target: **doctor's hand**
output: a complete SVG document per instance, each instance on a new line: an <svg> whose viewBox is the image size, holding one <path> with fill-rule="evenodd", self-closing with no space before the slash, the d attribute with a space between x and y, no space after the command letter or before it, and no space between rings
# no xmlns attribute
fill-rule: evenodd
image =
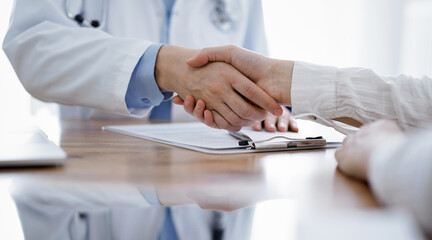
<svg viewBox="0 0 432 240"><path fill-rule="evenodd" d="M294 65L293 61L278 60L269 58L236 46L229 45L231 46L226 46L202 49L197 55L187 61L188 65L198 68L206 65L212 62L224 62L233 66L248 78L254 82L277 101L283 105L290 106L291 104L291 88L292 76Z"/></svg>
<svg viewBox="0 0 432 240"><path fill-rule="evenodd" d="M368 180L368 168L372 155L377 152L377 151L390 145L395 142L404 138L404 134L395 121L387 120L380 120L370 124L362 126L359 131L352 135L348 135L345 139L342 147L336 150L335 155L336 161L337 159L339 169L346 174L362 180Z"/></svg>
<svg viewBox="0 0 432 240"><path fill-rule="evenodd" d="M278 117L268 113L264 121L256 121L252 126L255 131L262 131L264 127L264 129L269 132L277 132L275 131L285 132L289 130L294 132L298 132L297 122L291 117L290 112L286 108L282 106L283 111L282 115ZM185 111L192 115L197 119L202 122L212 127L217 127L213 121L213 117L211 111L205 109L205 102L201 99L195 102L195 99L191 95L187 95L184 101L178 96L173 97L173 103L180 105L183 105Z"/></svg>
<svg viewBox="0 0 432 240"><path fill-rule="evenodd" d="M161 91L170 91L175 92L183 99L189 94L195 98L204 100L206 103L206 108L210 110L214 113L214 120L218 123L217 127L233 131L238 131L243 126L247 126L251 125L256 121L264 120L268 111L277 116L281 115L283 111L279 104L263 90L251 81L231 65L222 62L212 63L200 68L194 68L187 65L186 60L197 54L198 51L167 45L163 45L160 50L157 57L155 69L155 75L156 81Z"/></svg>

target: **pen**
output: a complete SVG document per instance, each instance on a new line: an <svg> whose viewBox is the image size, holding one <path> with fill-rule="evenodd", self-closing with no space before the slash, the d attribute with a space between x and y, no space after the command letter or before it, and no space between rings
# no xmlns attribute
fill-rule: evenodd
<svg viewBox="0 0 432 240"><path fill-rule="evenodd" d="M249 143L254 141L250 138L250 137L243 133L239 132L235 132L229 131L229 134L235 138L239 140L239 146L247 146L251 144Z"/></svg>
<svg viewBox="0 0 432 240"><path fill-rule="evenodd" d="M316 137L298 138L292 138L284 136L278 136L272 137L268 139L259 141L254 141L247 135L241 132L235 132L229 131L230 135L239 140L238 144L243 147L246 146L252 149L260 150L267 149L275 149L298 148L310 148L323 147L327 144L325 139L321 136ZM283 139L283 141L273 141L277 139Z"/></svg>

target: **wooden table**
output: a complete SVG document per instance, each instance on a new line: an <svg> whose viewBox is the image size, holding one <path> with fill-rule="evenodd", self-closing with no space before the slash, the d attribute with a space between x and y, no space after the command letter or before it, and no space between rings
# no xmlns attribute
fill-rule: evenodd
<svg viewBox="0 0 432 240"><path fill-rule="evenodd" d="M343 175L336 167L334 156L334 149L286 152L226 155L213 155L196 152L140 139L115 133L102 131L101 127L105 125L134 124L140 123L151 124L143 120L132 120L64 120L59 123L58 138L61 146L68 154L67 164L62 167L7 169L0 170L0 180L10 183L29 184L35 181L76 184L84 189L88 183L126 185L140 185L153 186L157 189L159 201L165 205L199 204L203 208L231 211L260 202L278 199L289 199L295 201L300 209L317 209L331 211L335 210L342 211L376 209L378 205L367 184L352 179ZM215 195L215 201L199 202L189 196L195 192L206 195L208 199ZM9 184L0 185L0 191L6 194ZM50 133L44 129L51 138Z"/></svg>

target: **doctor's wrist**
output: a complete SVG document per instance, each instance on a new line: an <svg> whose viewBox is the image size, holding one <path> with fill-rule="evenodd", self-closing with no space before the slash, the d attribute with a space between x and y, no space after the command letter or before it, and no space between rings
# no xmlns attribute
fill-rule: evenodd
<svg viewBox="0 0 432 240"><path fill-rule="evenodd" d="M161 92L172 91L168 80L169 79L167 69L166 71L166 66L169 65L169 64L166 59L169 58L168 55L169 50L165 49L168 47L169 48L171 47L168 45L163 45L160 49L157 56L155 66L154 74L156 82L159 87L161 91Z"/></svg>
<svg viewBox="0 0 432 240"><path fill-rule="evenodd" d="M171 45L163 45L159 51L156 59L155 70L154 72L155 76L156 82L162 92L178 92L177 88L181 86L182 83L180 82L182 78L181 75L185 73L185 69L190 68L186 63L187 59L193 56L197 53L197 50L188 49Z"/></svg>

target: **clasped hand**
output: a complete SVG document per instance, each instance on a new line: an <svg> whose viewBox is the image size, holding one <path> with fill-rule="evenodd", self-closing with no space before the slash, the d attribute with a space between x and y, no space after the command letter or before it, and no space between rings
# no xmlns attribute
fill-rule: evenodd
<svg viewBox="0 0 432 240"><path fill-rule="evenodd" d="M176 92L181 99L185 99L188 94L205 102L205 106L207 110L213 112L214 120L219 128L235 131L240 130L242 126L249 126L266 118L268 111L277 116L282 115L283 111L280 105L271 96L231 65L223 62L217 62L208 64L204 67L199 68L191 67L186 64L186 60L199 53L196 51L168 45L164 45L161 49L158 55L155 72L156 81L162 91L169 91Z"/></svg>
<svg viewBox="0 0 432 240"><path fill-rule="evenodd" d="M185 110L210 127L232 130L238 130L243 126L252 125L253 121L239 121L233 113L237 113L240 118L258 121L253 124L255 130L261 130L262 126L260 121L265 118L265 122L264 126L267 131L276 131L276 124L279 131L286 131L290 129L293 131L298 131L295 121L290 115L288 111L283 107L283 112L277 112L269 99L267 104L261 100L271 98L274 102L278 102L284 105L290 105L290 98L291 78L293 66L293 62L289 61L273 60L260 55L234 46L221 47L204 49L199 52L194 52L194 57L189 59L187 63L194 71L205 70L212 67L215 64L222 64L226 70L216 69L220 71L225 71L222 77L229 82L235 80L237 84L224 86L227 87L233 87L236 91L231 91L219 92L217 97L227 99L240 99L250 105L233 106L229 109L218 108L225 111L218 111L214 105L215 101L211 102L199 96L198 91L192 92L176 92L180 95L173 99L174 103L184 105ZM206 86L204 90L208 88L221 88L220 84L226 84L219 80L216 85L216 81L208 81L211 85ZM211 95L205 95L206 99L211 99ZM261 110L268 110L263 115ZM255 111L260 114L250 114ZM256 115L263 118L258 120ZM268 108L265 106L271 106L274 108ZM255 109L259 106L262 109ZM235 119L231 122L229 119Z"/></svg>

